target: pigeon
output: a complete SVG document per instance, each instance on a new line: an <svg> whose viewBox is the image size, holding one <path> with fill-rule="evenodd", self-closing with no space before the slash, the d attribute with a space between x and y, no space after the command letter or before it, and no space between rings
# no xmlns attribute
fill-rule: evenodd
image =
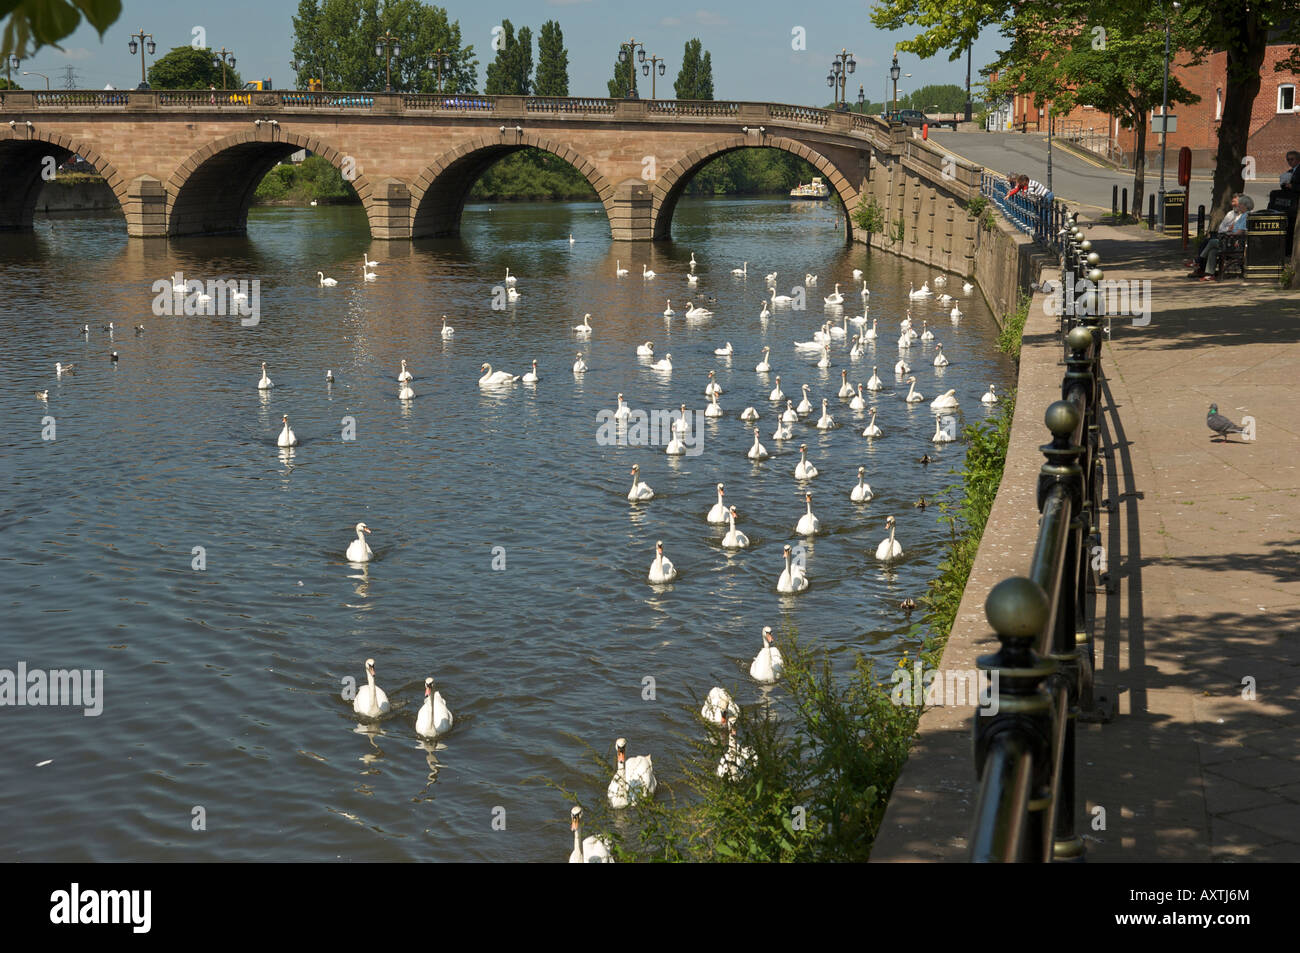
<svg viewBox="0 0 1300 953"><path fill-rule="evenodd" d="M1244 433L1244 428L1218 413L1217 404L1211 404L1208 411L1206 421L1208 427L1223 438L1222 442L1229 442L1229 435L1233 433Z"/></svg>

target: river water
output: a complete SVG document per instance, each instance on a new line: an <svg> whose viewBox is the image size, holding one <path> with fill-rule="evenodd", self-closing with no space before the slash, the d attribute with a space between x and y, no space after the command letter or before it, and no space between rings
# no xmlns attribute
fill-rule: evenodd
<svg viewBox="0 0 1300 953"><path fill-rule="evenodd" d="M955 387L964 423L988 416L978 400L991 381L1005 392L1013 366L993 348L996 329L982 299L949 282L965 316L956 327L936 302L918 303L913 319L930 318L952 365L934 369L932 343L909 350L924 403L909 408L892 371L909 284L932 278L934 270L843 243L833 207L774 200L682 200L671 245L610 245L604 211L594 204L469 206L460 240L372 243L359 208L254 209L247 237L129 241L119 217L41 220L33 234L0 236L0 318L7 346L3 447L0 670L102 670L102 713L52 706L0 707L2 857L29 860L564 860L569 850L568 805L546 778L595 801L583 742L603 751L621 734L670 781L681 735L697 731L689 705L716 683L737 687L742 708L760 694L747 672L765 624L827 649L846 667L855 649L889 661L920 638L897 603L924 594L948 535L937 510L912 507L958 481L963 445L935 446L929 399ZM700 455L668 457L661 446L617 446L598 440L598 415L621 391L634 409L704 409L707 371L716 370L726 416L702 423ZM236 316L155 317L153 283L181 271L187 278L246 278L260 281L260 324L245 328ZM864 268L881 337L857 363L835 342L830 371L793 349L829 317L862 313L850 271ZM807 546L808 592L780 597L774 588L805 501L793 474L801 441L822 474L807 484L825 532ZM773 441L772 377L754 373L764 342L787 395L808 382L817 410L784 442ZM393 711L377 724L361 725L342 692L372 656ZM864 384L876 364L887 388L869 397L886 436L864 440L865 417L836 396L842 366ZM722 481L753 547L729 556L705 516ZM456 716L452 732L428 745L413 732L428 675ZM808 309L759 318L768 270L785 294L813 271ZM542 381L485 392L476 383L481 362L521 375L536 358ZM713 318L683 319L691 252ZM376 561L362 568L343 558L358 520L369 524ZM888 572L873 557L893 513L906 557ZM658 539L681 576L668 588L646 582ZM634 350L645 339L672 356L672 374L650 371ZM753 404L769 462L746 460L753 433L738 416ZM657 493L653 502L628 505L632 463ZM499 311L491 304L508 266L522 297ZM877 497L863 506L848 500L861 464ZM301 441L290 455L275 446L284 413ZM414 400L397 400L400 359L414 371ZM824 395L840 429L813 429ZM838 279L847 298L843 312L822 307ZM376 282L361 281L363 252L381 261ZM588 311L595 331L586 340L571 330ZM77 362L76 376L55 378L54 362ZM590 369L577 379L570 368L580 350ZM275 388L258 392L262 360ZM355 421L355 440L342 440L343 418ZM340 282L320 288L318 269ZM712 351L730 340L729 361ZM747 279L729 273L748 259Z"/></svg>

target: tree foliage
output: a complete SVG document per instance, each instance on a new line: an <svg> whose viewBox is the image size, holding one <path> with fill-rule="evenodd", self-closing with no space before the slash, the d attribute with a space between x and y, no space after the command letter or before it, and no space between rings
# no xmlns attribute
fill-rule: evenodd
<svg viewBox="0 0 1300 953"><path fill-rule="evenodd" d="M564 40L560 25L557 21L549 20L544 23L540 30L538 44L538 58L534 88L535 95L542 96L565 97L569 96L568 61L568 53L564 46Z"/></svg>
<svg viewBox="0 0 1300 953"><path fill-rule="evenodd" d="M530 95L532 84L533 61L531 28L522 27L516 36L512 23L507 19L500 23L503 31L500 35L501 44L494 61L487 66L486 75L485 93L489 95Z"/></svg>
<svg viewBox="0 0 1300 953"><path fill-rule="evenodd" d="M681 67L674 85L676 98L680 100L714 100L714 91L711 64L711 54L707 51L703 51L700 39L694 38L685 43Z"/></svg>
<svg viewBox="0 0 1300 953"><path fill-rule="evenodd" d="M635 72L635 61L621 62L616 56L612 77L607 83L609 98L626 98L636 89Z"/></svg>
<svg viewBox="0 0 1300 953"><path fill-rule="evenodd" d="M197 48L186 45L177 47L155 60L148 68L147 79L151 88L163 90L205 90L210 88L223 89L222 66L213 66L213 50L206 48ZM237 71L227 65L225 72L225 89L238 89L242 87L242 81Z"/></svg>
<svg viewBox="0 0 1300 953"><path fill-rule="evenodd" d="M926 112L955 113L964 113L966 98L965 86L953 84L936 84L921 87L917 90L900 97L899 108L917 109Z"/></svg>
<svg viewBox="0 0 1300 953"><path fill-rule="evenodd" d="M463 46L459 22L449 21L446 9L414 0L300 0L294 23L293 59L299 64L298 85L305 88L307 79L320 79L328 90L383 90L385 83L385 55L375 55L375 40L387 31L400 38L399 54L390 60L393 90L409 92L429 92L437 89L437 64L431 69L428 64L436 49L451 50L452 68L441 71L444 92L473 92L477 86L477 62L472 45Z"/></svg>
<svg viewBox="0 0 1300 953"><path fill-rule="evenodd" d="M61 49L59 43L75 31L83 18L102 35L120 17L122 10L121 0L0 0L0 15L5 16L3 31L0 35L0 56L7 60L12 53L22 60L46 45Z"/></svg>
<svg viewBox="0 0 1300 953"><path fill-rule="evenodd" d="M0 77L0 90L12 89L13 90L21 90L23 87L15 81L10 80Z"/></svg>

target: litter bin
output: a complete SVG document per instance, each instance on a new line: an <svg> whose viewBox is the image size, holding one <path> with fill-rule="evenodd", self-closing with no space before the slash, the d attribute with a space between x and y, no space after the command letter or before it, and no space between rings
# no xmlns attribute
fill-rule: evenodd
<svg viewBox="0 0 1300 953"><path fill-rule="evenodd" d="M1244 276L1249 279L1254 278L1279 279L1286 257L1287 218L1286 213L1266 210L1249 212L1247 222L1247 244Z"/></svg>
<svg viewBox="0 0 1300 953"><path fill-rule="evenodd" d="M1180 189L1171 189L1164 193L1163 207L1164 235L1169 236L1181 236L1186 212L1186 193Z"/></svg>

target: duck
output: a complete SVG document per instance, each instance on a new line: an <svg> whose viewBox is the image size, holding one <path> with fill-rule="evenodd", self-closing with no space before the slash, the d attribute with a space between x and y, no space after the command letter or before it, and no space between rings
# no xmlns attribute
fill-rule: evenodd
<svg viewBox="0 0 1300 953"><path fill-rule="evenodd" d="M864 335L866 340L876 340L878 337L877 319L873 317L871 327Z"/></svg>
<svg viewBox="0 0 1300 953"><path fill-rule="evenodd" d="M909 284L909 298L914 299L928 297L932 295L932 293L928 286L928 282L923 282L921 289L915 289L913 285Z"/></svg>
<svg viewBox="0 0 1300 953"><path fill-rule="evenodd" d="M917 462L923 465L928 465L933 461L927 453L917 460Z"/></svg>
<svg viewBox="0 0 1300 953"><path fill-rule="evenodd" d="M855 361L860 359L865 354L865 347L857 335L854 335L849 353L850 359Z"/></svg>
<svg viewBox="0 0 1300 953"><path fill-rule="evenodd" d="M390 704L386 693L375 684L375 662L373 658L368 658L365 662L367 685L359 687L353 701L354 713L367 717L374 718L390 711Z"/></svg>
<svg viewBox="0 0 1300 953"><path fill-rule="evenodd" d="M877 372L878 368L873 365L873 372L866 385L867 390L878 391L882 390L884 385Z"/></svg>
<svg viewBox="0 0 1300 953"><path fill-rule="evenodd" d="M582 324L573 327L573 330L580 335L589 335L593 329L590 323L590 313L585 313L583 319Z"/></svg>
<svg viewBox="0 0 1300 953"><path fill-rule="evenodd" d="M928 329L928 321L923 321L923 329L920 335L920 340L925 341L929 341L934 340L934 333Z"/></svg>
<svg viewBox="0 0 1300 953"><path fill-rule="evenodd" d="M64 364L60 362L56 362L55 368L56 370L56 377L61 377L65 374L71 375L75 375L76 363Z"/></svg>
<svg viewBox="0 0 1300 953"><path fill-rule="evenodd" d="M724 496L725 492L723 483L716 484L717 500L706 516L707 522L714 524L721 524L727 522L727 508L724 502Z"/></svg>
<svg viewBox="0 0 1300 953"><path fill-rule="evenodd" d="M717 401L717 394L716 392L710 396L710 403L705 409L705 416L709 418L717 418L724 416L724 412Z"/></svg>
<svg viewBox="0 0 1300 953"><path fill-rule="evenodd" d="M651 370L666 372L671 372L672 368L671 358L671 354L669 353L662 359L649 366Z"/></svg>
<svg viewBox="0 0 1300 953"><path fill-rule="evenodd" d="M736 549L749 547L750 542L748 536L736 529L737 510L734 505L728 508L729 529L722 541L721 545L725 548Z"/></svg>
<svg viewBox="0 0 1300 953"><path fill-rule="evenodd" d="M413 374L408 370L406 360L402 359L401 362L401 369L396 379L400 383L404 383L413 380Z"/></svg>
<svg viewBox="0 0 1300 953"><path fill-rule="evenodd" d="M801 444L800 449L801 458L800 462L796 465L794 473L796 479L801 480L806 480L816 478L819 472L815 466L807 461L806 455L807 451L807 444Z"/></svg>
<svg viewBox="0 0 1300 953"><path fill-rule="evenodd" d="M791 401L787 398L787 408L781 415L781 420L786 423L798 422L799 415L793 406Z"/></svg>
<svg viewBox="0 0 1300 953"><path fill-rule="evenodd" d="M958 400L955 396L955 389L951 389L935 398L930 404L930 410L935 411L952 410L958 408L959 404Z"/></svg>
<svg viewBox="0 0 1300 953"><path fill-rule="evenodd" d="M770 352L770 346L763 346L763 356L759 363L755 366L756 373L767 373L771 371L771 366L768 359Z"/></svg>
<svg viewBox="0 0 1300 953"><path fill-rule="evenodd" d="M930 504L922 494L913 504L914 508L925 510Z"/></svg>
<svg viewBox="0 0 1300 953"><path fill-rule="evenodd" d="M518 375L513 375L504 371L494 371L489 363L484 362L480 368L482 374L478 381L480 386L493 386L514 383L520 379Z"/></svg>
<svg viewBox="0 0 1300 953"><path fill-rule="evenodd" d="M747 453L747 457L752 460L760 461L768 458L769 454L765 447L761 444L759 436L759 430L757 426L754 429L754 443Z"/></svg>
<svg viewBox="0 0 1300 953"><path fill-rule="evenodd" d="M932 437L932 442L939 443L953 442L955 438L949 433L943 430L941 425L942 415L936 413L936 430Z"/></svg>
<svg viewBox="0 0 1300 953"><path fill-rule="evenodd" d="M424 682L425 688L424 692L425 700L417 716L416 730L419 735L426 737L435 737L450 731L453 723L453 716L440 693L433 689L434 679L427 676Z"/></svg>
<svg viewBox="0 0 1300 953"><path fill-rule="evenodd" d="M851 398L855 392L855 387L847 382L847 369L841 371L842 383L841 387L836 395L841 398Z"/></svg>
<svg viewBox="0 0 1300 953"><path fill-rule="evenodd" d="M938 367L944 367L949 365L949 359L943 353L941 344L936 343L936 354L933 361L933 366Z"/></svg>
<svg viewBox="0 0 1300 953"><path fill-rule="evenodd" d="M537 369L538 363L535 358L531 363L531 370L522 375L522 381L525 383L536 383L540 381L540 377Z"/></svg>
<svg viewBox="0 0 1300 953"><path fill-rule="evenodd" d="M993 404L998 403L999 399L994 392L995 388L994 384L990 383L988 391L981 397L981 402L985 404Z"/></svg>
<svg viewBox="0 0 1300 953"><path fill-rule="evenodd" d="M870 420L862 435L865 437L879 437L883 435L883 431L876 423L877 410L873 406L869 411L870 416Z"/></svg>
<svg viewBox="0 0 1300 953"><path fill-rule="evenodd" d="M837 305L843 303L843 296L839 291L839 284L836 282L835 289L830 296L824 296L824 303L830 305Z"/></svg>
<svg viewBox="0 0 1300 953"><path fill-rule="evenodd" d="M613 863L609 842L594 835L582 839L582 808L576 804L571 810L571 827L574 845L569 858L569 863Z"/></svg>
<svg viewBox="0 0 1300 953"><path fill-rule="evenodd" d="M763 644L750 666L750 677L761 683L768 684L776 682L781 676L784 664L781 652L775 645L771 627L766 625L762 631Z"/></svg>
<svg viewBox="0 0 1300 953"><path fill-rule="evenodd" d="M82 329L78 333L79 335L84 336L88 336L90 328L88 324L83 324Z"/></svg>
<svg viewBox="0 0 1300 953"><path fill-rule="evenodd" d="M820 529L820 522L813 513L811 507L811 492L805 492L806 508L806 512L800 518L796 525L795 532L798 535L814 535L818 533Z"/></svg>
<svg viewBox="0 0 1300 953"><path fill-rule="evenodd" d="M851 490L850 497L852 502L859 503L870 501L873 497L873 493L869 485L865 480L865 475L866 469L863 465L858 467L858 482Z"/></svg>
<svg viewBox="0 0 1300 953"><path fill-rule="evenodd" d="M102 330L108 333L111 339L115 330L116 330L114 323L110 321L108 325L102 327L101 330Z"/></svg>
<svg viewBox="0 0 1300 953"><path fill-rule="evenodd" d="M624 401L624 395L620 392L617 396L617 407L614 415L615 419L623 423L626 423L631 413L630 409Z"/></svg>
<svg viewBox="0 0 1300 953"><path fill-rule="evenodd" d="M578 375L584 373L588 368L581 352L578 352L572 369L574 375Z"/></svg>
<svg viewBox="0 0 1300 953"><path fill-rule="evenodd" d="M740 710L730 693L721 687L715 686L710 690L700 711L702 719L710 724L719 725L724 724L724 717L728 716L734 719L740 717Z"/></svg>
<svg viewBox="0 0 1300 953"><path fill-rule="evenodd" d="M48 387L47 389L34 392L35 398L42 401L48 401Z"/></svg>
<svg viewBox="0 0 1300 953"><path fill-rule="evenodd" d="M636 351L637 356L646 357L654 357L654 346L651 341L647 341L637 346Z"/></svg>
<svg viewBox="0 0 1300 953"><path fill-rule="evenodd" d="M809 581L802 567L798 565L793 565L791 560L792 550L790 545L786 544L784 548L784 557L785 567L778 581L777 592L785 594L793 594L802 592L808 588Z"/></svg>
<svg viewBox="0 0 1300 953"><path fill-rule="evenodd" d="M653 770L651 755L638 756L628 759L626 755L627 740L619 737L615 742L617 761L616 772L607 789L607 797L610 805L616 809L621 809L634 804L643 798L653 798L657 785Z"/></svg>
<svg viewBox="0 0 1300 953"><path fill-rule="evenodd" d="M629 274L629 270L621 267L621 261L616 261L616 277L624 277Z"/></svg>
<svg viewBox="0 0 1300 953"><path fill-rule="evenodd" d="M822 407L823 413L815 425L817 429L825 430L834 429L837 425L833 418L829 413L827 407L829 399L823 398L822 403Z"/></svg>
<svg viewBox="0 0 1300 953"><path fill-rule="evenodd" d="M648 270L647 265L643 263L643 279L648 280L656 278L656 274L653 270Z"/></svg>
<svg viewBox="0 0 1300 953"><path fill-rule="evenodd" d="M778 374L775 378L775 385L769 395L769 400L772 402L779 402L787 398L781 388L780 382L781 378Z"/></svg>
<svg viewBox="0 0 1300 953"><path fill-rule="evenodd" d="M803 397L796 409L797 414L801 417L812 412L813 406L808 398L809 385L805 384L801 385Z"/></svg>
<svg viewBox="0 0 1300 953"><path fill-rule="evenodd" d="M656 542L656 556L649 570L648 579L653 584L660 584L672 582L678 575L676 568L671 561L664 556L662 540Z"/></svg>
<svg viewBox="0 0 1300 953"><path fill-rule="evenodd" d="M109 356L110 362L116 364L119 360L119 355L117 351L112 351Z"/></svg>
<svg viewBox="0 0 1300 953"><path fill-rule="evenodd" d="M331 369L327 369L325 377L327 385L328 386L333 384L335 379Z"/></svg>
<svg viewBox="0 0 1300 953"><path fill-rule="evenodd" d="M895 519L892 515L887 517L886 522L890 535L878 545L876 552L876 559L885 562L890 562L902 556L903 550L895 535Z"/></svg>
<svg viewBox="0 0 1300 953"><path fill-rule="evenodd" d="M633 477L633 484L627 495L627 499L631 502L636 502L647 501L653 499L655 494L652 488L647 484L639 479L639 464L634 464L631 470L631 474Z"/></svg>
<svg viewBox="0 0 1300 953"><path fill-rule="evenodd" d="M323 287L330 287L337 286L338 283L336 279L324 276L323 272L318 271L319 285Z"/></svg>
<svg viewBox="0 0 1300 953"><path fill-rule="evenodd" d="M262 361L261 366L262 375L256 387L261 390L271 389L274 385L267 375L267 363Z"/></svg>
<svg viewBox="0 0 1300 953"><path fill-rule="evenodd" d="M297 445L298 441L295 434L290 427L287 415L282 415L283 428L277 439L277 445L280 447L291 447Z"/></svg>
<svg viewBox="0 0 1300 953"><path fill-rule="evenodd" d="M716 356L721 356L730 357L733 353L733 349L730 341L727 341L723 347L715 348L714 352Z"/></svg>
<svg viewBox="0 0 1300 953"><path fill-rule="evenodd" d="M863 385L859 384L855 395L850 402L850 410L859 411L866 409L866 402L863 393Z"/></svg>
<svg viewBox="0 0 1300 953"><path fill-rule="evenodd" d="M829 350L829 345L823 344L822 349L822 353L817 365L820 368L825 369L831 367L831 362Z"/></svg>
<svg viewBox="0 0 1300 953"><path fill-rule="evenodd" d="M950 318L952 322L959 322L963 315L958 306L955 302L950 313Z"/></svg>
<svg viewBox="0 0 1300 953"><path fill-rule="evenodd" d="M517 276L510 275L508 266L505 271L504 283L508 286L514 286L517 282Z"/></svg>
<svg viewBox="0 0 1300 953"><path fill-rule="evenodd" d="M737 739L737 730L734 724L729 724L724 711L722 727L727 732L728 746L720 760L715 773L721 780L738 781L754 766L755 761L754 748L747 746L740 746Z"/></svg>
<svg viewBox="0 0 1300 953"><path fill-rule="evenodd" d="M372 532L363 521L355 525L356 537L349 545L345 555L349 562L365 562L372 561L375 556L365 540L365 535Z"/></svg>
<svg viewBox="0 0 1300 953"><path fill-rule="evenodd" d="M911 598L909 597L899 602L899 608L906 614L910 615L917 607L917 603Z"/></svg>
<svg viewBox="0 0 1300 953"><path fill-rule="evenodd" d="M779 441L792 438L792 429L789 422L779 418L776 429L772 435L772 439Z"/></svg>
<svg viewBox="0 0 1300 953"><path fill-rule="evenodd" d="M442 319L441 337L444 339L448 339L454 336L455 329L447 324L447 316L443 314Z"/></svg>
<svg viewBox="0 0 1300 953"><path fill-rule="evenodd" d="M747 261L743 263L742 268L733 268L731 273L736 276L747 276Z"/></svg>
<svg viewBox="0 0 1300 953"><path fill-rule="evenodd" d="M901 357L895 365L895 373L897 377L902 377L907 374L909 374L911 370L909 365L907 365L904 359Z"/></svg>
<svg viewBox="0 0 1300 953"><path fill-rule="evenodd" d="M911 403L922 402L924 399L923 395L916 391L916 378L913 376L907 378L907 381L911 386L908 393L905 397L905 401Z"/></svg>

